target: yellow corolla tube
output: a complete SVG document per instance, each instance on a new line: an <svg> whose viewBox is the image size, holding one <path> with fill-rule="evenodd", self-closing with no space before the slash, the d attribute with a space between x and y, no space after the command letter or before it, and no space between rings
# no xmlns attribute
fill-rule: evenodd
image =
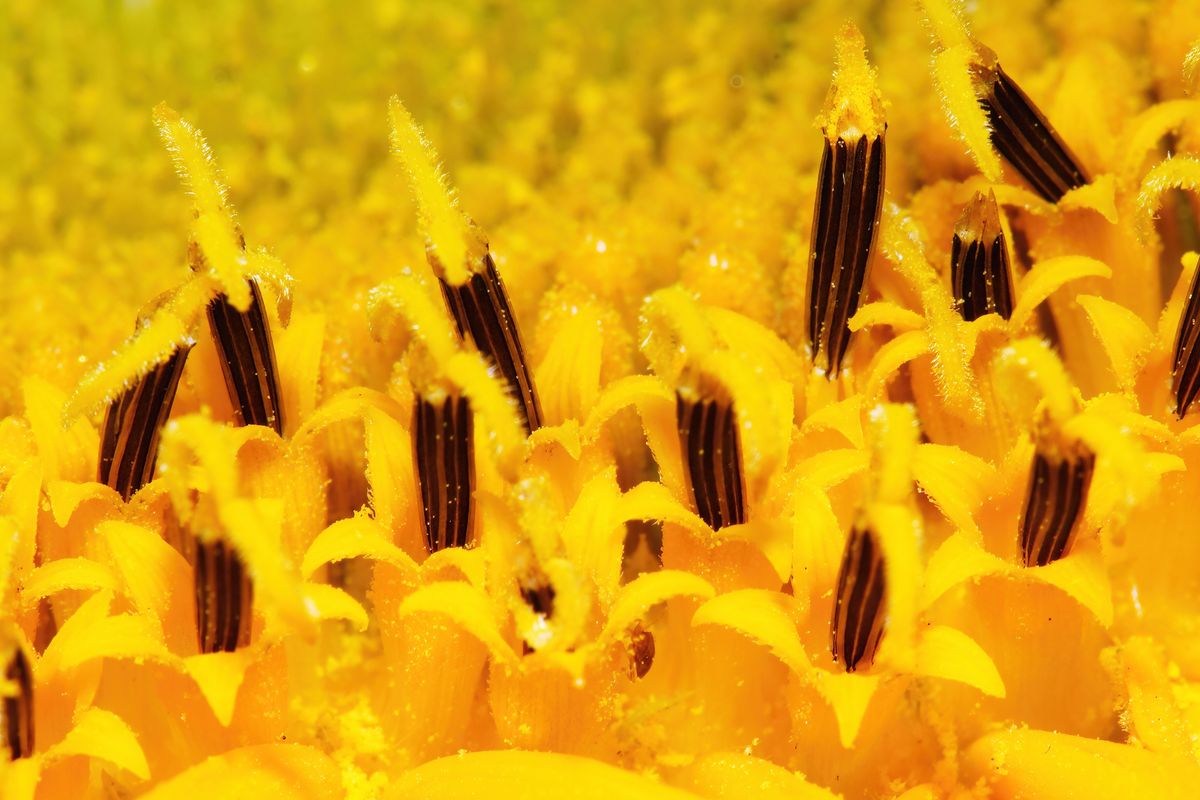
<svg viewBox="0 0 1200 800"><path fill-rule="evenodd" d="M878 0L656 3L586 0L498 3L403 0L172 3L0 2L0 635L0 798L16 800L171 798L802 798L806 800L1044 800L1200 797L1200 352L1200 21L1194 0Z"/></svg>

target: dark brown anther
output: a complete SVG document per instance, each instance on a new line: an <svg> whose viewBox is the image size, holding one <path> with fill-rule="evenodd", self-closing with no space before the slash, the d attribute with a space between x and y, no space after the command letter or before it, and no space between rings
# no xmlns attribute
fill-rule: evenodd
<svg viewBox="0 0 1200 800"><path fill-rule="evenodd" d="M826 137L818 181L809 260L807 333L814 365L824 370L826 377L832 380L839 374L851 335L847 322L857 311L866 282L882 207L885 166L885 138L881 134L873 137L862 136L851 140L839 137L833 143Z"/></svg>
<svg viewBox="0 0 1200 800"><path fill-rule="evenodd" d="M634 625L630 630L629 648L631 661L631 673L637 678L644 678L652 666L655 654L655 641L652 633L639 623Z"/></svg>
<svg viewBox="0 0 1200 800"><path fill-rule="evenodd" d="M447 395L436 401L420 396L416 398L413 415L414 453L419 493L422 499L427 547L431 553L447 547L465 547L473 541L473 510L472 493L475 479L474 466L473 416L468 399L462 396Z"/></svg>
<svg viewBox="0 0 1200 800"><path fill-rule="evenodd" d="M1180 419L1186 415L1200 391L1200 270L1197 271L1192 280L1184 308L1180 317L1174 347L1172 365L1172 392L1175 399L1175 412Z"/></svg>
<svg viewBox="0 0 1200 800"><path fill-rule="evenodd" d="M996 313L1006 320L1011 317L1013 302L1011 271L1006 240L1000 221L995 195L989 191L987 195L976 193L964 211L955 228L951 256L951 276L952 288L961 316L968 322L990 313Z"/></svg>
<svg viewBox="0 0 1200 800"><path fill-rule="evenodd" d="M142 376L109 404L102 428L98 480L114 489L127 501L153 478L161 432L169 416L181 375L190 349L188 345L178 349L167 359Z"/></svg>
<svg viewBox="0 0 1200 800"><path fill-rule="evenodd" d="M446 304L456 323L460 335L469 339L484 356L494 363L518 399L527 433L536 430L542 425L542 416L535 385L524 351L516 319L511 310L506 291L491 254L483 255L483 271L472 273L467 282L456 286L441 278L440 282Z"/></svg>
<svg viewBox="0 0 1200 800"><path fill-rule="evenodd" d="M677 423L686 476L697 512L713 530L746 522L743 489L739 431L734 405L727 397L698 397L690 390L678 390L677 395Z"/></svg>
<svg viewBox="0 0 1200 800"><path fill-rule="evenodd" d="M221 539L203 540L197 537L195 544L194 573L195 595L199 647L202 653L233 652L239 647L249 644L252 618L253 587L242 560L234 548Z"/></svg>
<svg viewBox="0 0 1200 800"><path fill-rule="evenodd" d="M534 612L548 618L553 616L556 593L552 585L547 580L537 580L521 581L520 590L522 597Z"/></svg>
<svg viewBox="0 0 1200 800"><path fill-rule="evenodd" d="M988 116L992 143L1000 153L1029 183L1037 193L1050 202L1058 202L1066 192L1087 184L1088 178L1079 161L1036 105L1001 67L994 52L978 45L978 61L974 66L977 91Z"/></svg>
<svg viewBox="0 0 1200 800"><path fill-rule="evenodd" d="M31 666L22 648L13 641L3 660L5 686L0 705L0 722L8 755L11 760L29 757L34 751L33 704L33 678Z"/></svg>
<svg viewBox="0 0 1200 800"><path fill-rule="evenodd" d="M1021 525L1020 538L1021 553L1025 566L1045 566L1067 555L1076 537L1086 504L1095 464L1095 454L1079 443L1069 448L1039 448L1035 453Z"/></svg>
<svg viewBox="0 0 1200 800"><path fill-rule="evenodd" d="M831 628L831 648L834 661L842 663L847 672L854 672L865 659L867 666L871 664L885 630L887 595L887 585L883 554L876 536L868 527L856 526L851 530L846 543L839 572Z"/></svg>
<svg viewBox="0 0 1200 800"><path fill-rule="evenodd" d="M275 354L261 290L254 279L248 281L251 291L251 304L245 312L237 311L223 293L210 302L207 311L210 326L218 352L226 385L239 425L261 425L270 427L282 436L284 423L282 401L279 389Z"/></svg>

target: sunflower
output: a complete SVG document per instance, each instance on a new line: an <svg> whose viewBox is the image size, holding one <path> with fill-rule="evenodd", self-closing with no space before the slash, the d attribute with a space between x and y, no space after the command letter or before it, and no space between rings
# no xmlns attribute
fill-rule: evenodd
<svg viewBox="0 0 1200 800"><path fill-rule="evenodd" d="M5 282L0 395L0 793L5 797L547 797L1055 798L1200 796L1200 547L1189 537L1200 462L1200 16L1188 0L835 3L360 3L15 3L0 9L0 105L10 112L0 143L0 244Z"/></svg>

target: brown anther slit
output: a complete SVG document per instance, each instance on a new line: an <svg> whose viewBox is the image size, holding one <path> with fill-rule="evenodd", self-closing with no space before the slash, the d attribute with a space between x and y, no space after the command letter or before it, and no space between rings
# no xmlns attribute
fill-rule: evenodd
<svg viewBox="0 0 1200 800"><path fill-rule="evenodd" d="M630 638L629 643L632 673L637 678L643 678L652 666L655 655L655 641L652 633L639 623L633 626L630 631Z"/></svg>
<svg viewBox="0 0 1200 800"><path fill-rule="evenodd" d="M31 667L22 649L14 644L4 666L4 678L12 686L13 695L3 697L0 718L3 724L4 737L10 759L14 760L30 756L34 749L33 704L33 679Z"/></svg>
<svg viewBox="0 0 1200 800"><path fill-rule="evenodd" d="M252 618L253 587L242 560L236 551L221 539L206 541L197 538L195 545L194 578L197 626L199 646L202 653L233 652L239 647L249 644Z"/></svg>
<svg viewBox="0 0 1200 800"><path fill-rule="evenodd" d="M865 659L867 666L872 662L884 632L886 617L887 588L883 554L875 535L869 528L856 526L849 532L838 576L831 626L831 649L834 661L842 663L847 672L854 672Z"/></svg>
<svg viewBox="0 0 1200 800"><path fill-rule="evenodd" d="M867 277L882 207L885 165L885 139L881 134L872 138L864 136L852 141L839 138L833 143L826 139L819 173L810 252L808 284L807 333L814 365L823 367L827 378L833 379L839 373L851 336L847 323L858 308Z"/></svg>
<svg viewBox="0 0 1200 800"><path fill-rule="evenodd" d="M462 285L455 286L442 279L440 281L445 301L462 337L470 339L478 350L496 366L516 395L523 415L523 421L528 434L542 426L542 415L535 385L525 354L516 318L510 308L506 290L490 253L484 257L484 270L474 274Z"/></svg>
<svg viewBox="0 0 1200 800"><path fill-rule="evenodd" d="M1007 75L997 62L987 66L977 66L977 77L983 84L982 103L988 115L993 144L1004 158L1025 178L1037 193L1050 202L1058 202L1066 192L1087 184L1088 178L1079 161L1040 110L1011 77Z"/></svg>
<svg viewBox="0 0 1200 800"><path fill-rule="evenodd" d="M986 314L995 313L1007 320L1011 317L1013 305L1011 271L1005 234L1000 225L998 208L993 193L988 194L976 193L956 225L951 249L951 275L952 289L961 315L965 321L972 321Z"/></svg>
<svg viewBox="0 0 1200 800"><path fill-rule="evenodd" d="M427 547L431 553L449 547L464 547L473 541L473 509L472 494L475 477L474 471L473 416L467 397L448 395L438 401L417 396L413 414L414 444L414 459L417 469L418 488L422 501Z"/></svg>
<svg viewBox="0 0 1200 800"><path fill-rule="evenodd" d="M212 300L206 310L218 352L227 389L239 425L261 425L270 427L282 435L284 423L276 360L271 333L260 288L255 280L247 280L252 294L250 305L245 312L237 311L223 294Z"/></svg>
<svg viewBox="0 0 1200 800"><path fill-rule="evenodd" d="M1174 347L1172 365L1172 391L1175 401L1175 412L1180 419L1184 418L1200 391L1200 269L1193 277L1184 308L1180 317Z"/></svg>
<svg viewBox="0 0 1200 800"><path fill-rule="evenodd" d="M1086 504L1095 464L1095 454L1081 445L1076 445L1072 451L1064 453L1046 453L1040 449L1035 453L1020 530L1020 548L1024 566L1045 566L1067 555L1076 537Z"/></svg>
<svg viewBox="0 0 1200 800"><path fill-rule="evenodd" d="M677 422L686 475L697 513L713 530L746 522L743 493L740 442L736 412L731 400L723 398L695 398L682 391L677 391Z"/></svg>
<svg viewBox="0 0 1200 800"><path fill-rule="evenodd" d="M176 350L168 359L140 377L109 404L102 427L98 474L98 481L112 487L127 501L153 478L161 432L169 416L181 375L190 349L189 344Z"/></svg>

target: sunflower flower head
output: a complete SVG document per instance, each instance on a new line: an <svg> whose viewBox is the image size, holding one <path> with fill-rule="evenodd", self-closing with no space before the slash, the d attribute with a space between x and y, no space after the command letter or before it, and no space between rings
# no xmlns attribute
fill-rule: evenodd
<svg viewBox="0 0 1200 800"><path fill-rule="evenodd" d="M624 2L267 4L12 3L0 6L0 264L0 796L6 799L177 797L381 798L564 797L976 800L1200 796L1200 542L1193 534L1200 465L1200 19L1193 0L637 4Z"/></svg>

